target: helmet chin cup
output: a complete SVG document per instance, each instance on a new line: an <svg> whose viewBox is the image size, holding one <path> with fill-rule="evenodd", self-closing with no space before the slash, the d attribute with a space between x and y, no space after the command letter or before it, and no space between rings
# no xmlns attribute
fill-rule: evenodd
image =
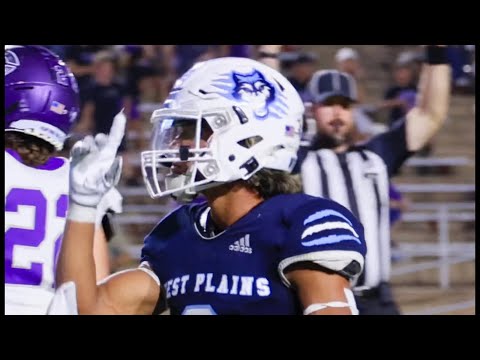
<svg viewBox="0 0 480 360"><path fill-rule="evenodd" d="M176 201L180 203L189 203L193 201L198 195L197 193L188 193L185 191L179 191L175 193L172 193L171 195L175 200Z"/></svg>
<svg viewBox="0 0 480 360"><path fill-rule="evenodd" d="M167 191L173 190L184 187L187 184L189 177L185 175L178 175L174 176L166 177L165 182L165 186ZM190 188L185 188L187 189L176 191L171 194L177 201L182 202L189 202L193 200L197 196L197 192Z"/></svg>

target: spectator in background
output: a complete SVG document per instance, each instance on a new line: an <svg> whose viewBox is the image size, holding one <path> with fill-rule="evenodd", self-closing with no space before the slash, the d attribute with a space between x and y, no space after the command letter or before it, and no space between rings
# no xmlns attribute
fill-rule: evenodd
<svg viewBox="0 0 480 360"><path fill-rule="evenodd" d="M287 78L292 84L299 94L304 103L307 102L311 102L311 96L308 87L308 83L316 69L317 58L316 54L301 51L297 52L286 52L281 55L280 59L282 72L285 73Z"/></svg>
<svg viewBox="0 0 480 360"><path fill-rule="evenodd" d="M90 133L94 135L101 133L108 133L115 115L123 108L128 119L128 129L138 131L139 124L138 117L138 112L134 110L132 99L128 94L124 85L117 80L117 68L116 59L111 52L103 51L96 54L93 63L93 77L84 91L85 102L83 106L80 121L75 129L76 134L83 134ZM135 180L134 169L126 158L123 165L123 172L127 184ZM119 148L119 153L122 154L127 150L125 138Z"/></svg>
<svg viewBox="0 0 480 360"><path fill-rule="evenodd" d="M107 45L66 45L64 50L66 63L71 69L77 80L80 92L80 99L82 107L85 102L85 90L89 85L93 71L93 60L96 53L107 48Z"/></svg>
<svg viewBox="0 0 480 360"><path fill-rule="evenodd" d="M475 79L475 72L474 68L475 64L475 45L452 45L449 49L449 60L452 66L452 75L454 87L454 90L459 92L470 93L474 91Z"/></svg>
<svg viewBox="0 0 480 360"><path fill-rule="evenodd" d="M358 93L357 95L359 104L364 103L365 99L365 90L363 84L364 75L364 71L361 65L360 59L359 55L357 51L351 48L341 48L336 52L335 57L335 66L339 71L344 72L349 74L356 80Z"/></svg>
<svg viewBox="0 0 480 360"><path fill-rule="evenodd" d="M251 45L230 45L229 51L229 55L227 56L238 57L243 57L250 58L251 56Z"/></svg>
<svg viewBox="0 0 480 360"><path fill-rule="evenodd" d="M143 45L143 50L141 59L137 62L137 66L141 66L145 68L153 70L150 76L142 78L145 79L151 79L155 92L154 102L160 103L165 100L174 82L177 78L177 74L175 72L173 46L169 45Z"/></svg>
<svg viewBox="0 0 480 360"><path fill-rule="evenodd" d="M281 47L281 51L286 52L296 52L301 51L302 47L301 45L282 45Z"/></svg>
<svg viewBox="0 0 480 360"><path fill-rule="evenodd" d="M365 107L366 95L366 91L364 85L364 71L361 64L358 52L354 49L345 47L338 50L334 57L336 69L341 72L351 75L356 82L357 86L357 102L353 105L352 112L356 127L355 126L354 142L361 142L366 141L371 137L387 130L383 124L375 123L368 113L368 105Z"/></svg>
<svg viewBox="0 0 480 360"><path fill-rule="evenodd" d="M413 105L412 99L414 99L417 93L418 71L419 68L417 60L414 53L408 52L400 53L395 62L392 72L394 84L385 91L384 100L377 108L377 110L386 109L390 110L390 114L388 118L388 123L390 127L399 119L405 116L405 115Z"/></svg>
<svg viewBox="0 0 480 360"><path fill-rule="evenodd" d="M185 73L191 66L197 62L206 60L214 58L219 55L219 45L175 45L175 51L174 49L175 57L175 68L177 77L179 77Z"/></svg>
<svg viewBox="0 0 480 360"><path fill-rule="evenodd" d="M217 55L219 56L217 57L240 57L251 58L252 56L252 45L219 45L218 51Z"/></svg>
<svg viewBox="0 0 480 360"><path fill-rule="evenodd" d="M162 102L166 97L169 91L174 78L172 61L169 50L165 49L170 46L158 45L129 45L124 48L127 54L126 69L126 80L129 94L132 95L135 102Z"/></svg>

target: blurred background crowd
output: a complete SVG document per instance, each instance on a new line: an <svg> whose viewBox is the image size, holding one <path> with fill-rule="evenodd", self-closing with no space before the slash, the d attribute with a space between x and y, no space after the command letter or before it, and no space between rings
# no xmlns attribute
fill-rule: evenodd
<svg viewBox="0 0 480 360"><path fill-rule="evenodd" d="M393 178L390 189L393 248L393 283L399 290L398 298L404 312L414 313L421 296L434 299L439 296L435 292L455 288L456 297L448 304L438 304L438 313L468 313L475 306L469 302L474 289L474 255L475 137L475 45L451 45L449 49L449 60L452 67L452 100L448 122L434 140L423 149ZM124 212L115 218L116 234L110 244L114 271L130 266L137 261L144 234L165 214L176 205L172 200L150 200L144 187L140 169L140 152L150 147L150 115L166 98L175 80L196 62L217 57L232 56L258 58L258 45L45 45L66 60L79 82L82 109L70 143L90 133L108 132L115 114L124 107L128 118L127 134L121 148L125 160L120 190L124 198ZM283 45L279 58L281 70L299 92L307 107L306 143L315 132L315 122L310 119L308 113L310 96L307 85L314 72L321 69L334 68L351 74L358 81L359 101L355 109L358 142L387 130L414 106L423 51L417 45ZM424 295L410 287L417 285L431 286L431 291Z"/></svg>

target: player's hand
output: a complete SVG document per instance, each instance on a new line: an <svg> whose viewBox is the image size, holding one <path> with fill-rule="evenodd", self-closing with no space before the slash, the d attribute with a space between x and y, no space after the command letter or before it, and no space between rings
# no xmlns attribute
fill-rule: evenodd
<svg viewBox="0 0 480 360"><path fill-rule="evenodd" d="M97 207L96 218L95 224L97 228L101 226L103 218L108 211L118 214L118 213L122 213L123 209L122 205L123 201L123 197L115 187L112 187L103 197Z"/></svg>
<svg viewBox="0 0 480 360"><path fill-rule="evenodd" d="M115 116L109 135L102 134L98 134L94 137L88 136L74 145L71 151L70 186L70 199L75 203L82 206L95 208L100 202L103 196L112 188L117 184L120 178L122 165L122 158L116 155L124 135L126 122L126 118L122 111Z"/></svg>

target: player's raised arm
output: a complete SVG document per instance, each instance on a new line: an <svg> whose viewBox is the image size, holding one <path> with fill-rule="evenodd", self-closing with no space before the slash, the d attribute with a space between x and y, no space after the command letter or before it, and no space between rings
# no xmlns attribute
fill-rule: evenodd
<svg viewBox="0 0 480 360"><path fill-rule="evenodd" d="M94 242L94 257L96 269L96 278L98 282L106 278L111 272L110 256L109 252L108 243L113 234L112 226L110 222L110 214L120 213L123 211L122 206L123 198L116 188L112 188L105 194L97 207Z"/></svg>
<svg viewBox="0 0 480 360"><path fill-rule="evenodd" d="M407 146L409 151L416 151L422 148L433 136L441 127L446 119L449 105L451 85L451 72L450 67L447 63L447 47L444 45L428 45L426 48L426 60L421 72L416 106L406 115L406 121Z"/></svg>
<svg viewBox="0 0 480 360"><path fill-rule="evenodd" d="M95 271L95 264L93 254L93 243L96 213L96 209L102 198L119 180L122 162L121 157L116 157L116 153L124 134L126 119L122 112L115 117L109 136L100 134L95 137L87 137L76 144L72 150L72 161L70 173L70 203L63 241L57 265L56 277L57 287L68 281L73 281L76 286L78 309L79 314L152 314L160 294L160 285L158 280L149 269L134 269L114 274L97 285Z"/></svg>

